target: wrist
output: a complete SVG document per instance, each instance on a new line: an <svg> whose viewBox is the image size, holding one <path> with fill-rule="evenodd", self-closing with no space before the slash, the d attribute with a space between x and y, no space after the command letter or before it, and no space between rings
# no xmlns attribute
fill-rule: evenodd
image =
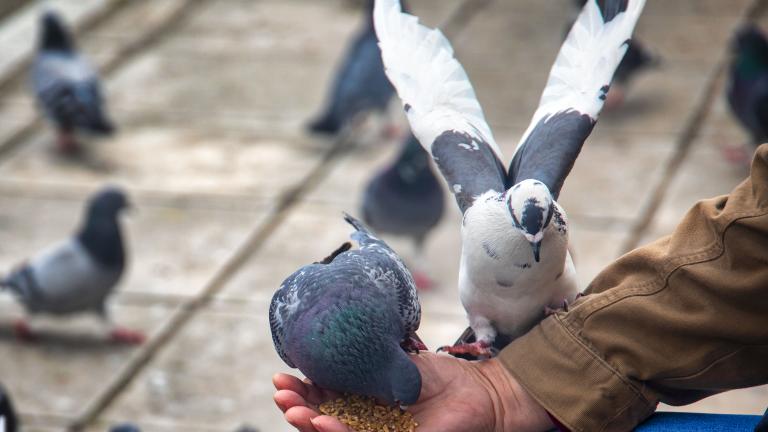
<svg viewBox="0 0 768 432"><path fill-rule="evenodd" d="M519 383L497 358L477 363L480 371L486 381L485 385L493 402L496 428L496 432L509 431L521 431L540 432L553 429L555 426L547 412Z"/></svg>

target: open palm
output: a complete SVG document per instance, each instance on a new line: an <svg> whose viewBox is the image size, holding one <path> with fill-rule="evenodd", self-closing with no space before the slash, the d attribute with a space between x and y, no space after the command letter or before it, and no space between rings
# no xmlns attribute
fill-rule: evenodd
<svg viewBox="0 0 768 432"><path fill-rule="evenodd" d="M420 370L423 384L419 401L408 409L419 424L418 432L453 432L466 431L491 432L507 430L511 425L518 430L542 431L552 426L543 410L537 405L526 406L532 401L504 369L498 361L470 362L443 355L424 353L411 358ZM338 397L337 393L324 390L290 375L279 374L274 377L274 384L277 390L274 398L277 405L285 414L286 420L302 432L354 432L332 417L320 415L316 409L319 404Z"/></svg>

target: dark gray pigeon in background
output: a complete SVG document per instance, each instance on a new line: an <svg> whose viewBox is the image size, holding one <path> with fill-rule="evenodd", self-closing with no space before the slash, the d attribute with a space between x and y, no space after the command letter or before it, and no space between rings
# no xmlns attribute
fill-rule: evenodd
<svg viewBox="0 0 768 432"><path fill-rule="evenodd" d="M141 429L137 426L133 424L129 423L124 423L112 427L109 431L110 432L141 432Z"/></svg>
<svg viewBox="0 0 768 432"><path fill-rule="evenodd" d="M32 83L35 94L42 111L57 129L57 143L60 150L70 153L80 150L74 134L79 131L100 135L110 135L116 130L108 116L98 76L94 68L77 51L71 35L61 18L55 12L46 12L41 19L41 32L38 52L34 60L32 70Z"/></svg>
<svg viewBox="0 0 768 432"><path fill-rule="evenodd" d="M108 187L95 194L87 203L84 222L74 236L46 250L24 263L0 281L0 286L10 290L24 306L30 315L44 314L61 316L89 312L96 314L110 325L112 339L118 342L141 343L144 339L142 334L114 326L110 322L106 302L124 273L126 261L124 245L118 218L122 210L129 206L125 193L117 188ZM32 338L32 333L25 321L21 320L16 325L17 334L22 338Z"/></svg>
<svg viewBox="0 0 768 432"><path fill-rule="evenodd" d="M347 51L335 78L325 112L309 125L311 132L336 134L342 129L356 120L362 115L375 111L385 112L395 92L385 73L377 38L373 25L373 0L368 0L365 9L365 24L361 32L357 35Z"/></svg>
<svg viewBox="0 0 768 432"><path fill-rule="evenodd" d="M378 234L388 234L407 237L413 240L416 260L421 261L425 241L431 230L437 226L444 213L444 196L441 183L431 168L430 156L422 147L416 137L410 134L404 143L394 163L389 165L372 178L365 189L362 206L363 220ZM415 270L413 274L418 289L428 289L432 284L431 279L425 274Z"/></svg>
<svg viewBox="0 0 768 432"><path fill-rule="evenodd" d="M735 163L748 164L750 160L755 147L768 141L768 40L761 30L754 25L745 25L737 31L732 46L732 57L729 73L729 81L727 87L727 99L730 107L735 116L750 135L750 145L746 148L739 146L724 149L725 158Z"/></svg>
<svg viewBox="0 0 768 432"><path fill-rule="evenodd" d="M357 230L352 236L360 245L360 250L350 250L351 244L347 243L323 261L303 267L286 279L272 298L269 313L273 341L278 354L289 366L300 369L308 378L321 387L337 391L375 397L389 404L411 405L417 401L421 387L421 375L405 350L426 349L415 333L419 326L421 311L414 281L401 259L387 244L372 235L359 221L346 214L345 220Z"/></svg>
<svg viewBox="0 0 768 432"><path fill-rule="evenodd" d="M19 426L16 414L10 397L6 390L0 384L0 432L17 432Z"/></svg>

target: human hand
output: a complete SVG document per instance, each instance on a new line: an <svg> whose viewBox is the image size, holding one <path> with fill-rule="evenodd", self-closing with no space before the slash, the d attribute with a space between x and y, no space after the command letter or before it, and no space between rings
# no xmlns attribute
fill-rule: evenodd
<svg viewBox="0 0 768 432"><path fill-rule="evenodd" d="M538 432L550 429L554 426L543 408L530 397L498 360L494 359L478 362L471 362L444 355L423 353L412 357L422 376L422 388L419 401L408 409L419 424L418 432L449 432L472 431L482 432L525 431ZM354 432L333 417L318 414L317 407L322 403L339 397L338 393L325 390L286 374L278 374L272 379L277 391L274 396L275 402L284 413L287 421L302 432Z"/></svg>

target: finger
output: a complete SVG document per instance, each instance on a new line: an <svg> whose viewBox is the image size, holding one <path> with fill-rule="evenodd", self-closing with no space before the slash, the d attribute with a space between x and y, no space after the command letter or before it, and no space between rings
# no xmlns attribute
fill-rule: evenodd
<svg viewBox="0 0 768 432"><path fill-rule="evenodd" d="M284 416L287 422L296 428L301 432L320 432L312 425L311 419L317 417L318 413L306 407L300 406L290 408L286 411Z"/></svg>
<svg viewBox="0 0 768 432"><path fill-rule="evenodd" d="M318 432L355 432L335 418L330 416L318 416L311 420L312 425L316 428Z"/></svg>
<svg viewBox="0 0 768 432"><path fill-rule="evenodd" d="M335 399L340 398L340 393L322 388L315 385L307 378L305 378L302 383L307 392L302 396L311 404L318 406L324 402Z"/></svg>
<svg viewBox="0 0 768 432"><path fill-rule="evenodd" d="M280 410L284 413L289 409L294 407L301 406L307 406L307 402L299 394L289 390L280 390L275 393L273 398L276 404Z"/></svg>
<svg viewBox="0 0 768 432"><path fill-rule="evenodd" d="M296 377L288 374L278 373L273 376L273 384L277 390L288 390L296 393L306 399L309 389L306 384Z"/></svg>

